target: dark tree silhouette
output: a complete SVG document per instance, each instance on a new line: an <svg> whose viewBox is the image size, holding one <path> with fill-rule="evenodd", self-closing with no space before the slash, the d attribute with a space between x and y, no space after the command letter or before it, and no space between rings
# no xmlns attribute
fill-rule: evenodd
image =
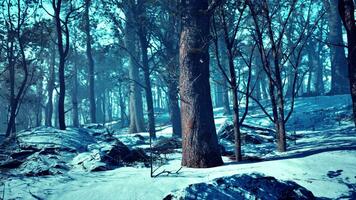
<svg viewBox="0 0 356 200"><path fill-rule="evenodd" d="M348 50L348 63L349 77L351 94L353 105L353 110L355 126L356 126L356 27L355 14L354 16L355 10L355 6L353 1L351 0L339 0L339 2L338 6L340 15L347 33L348 45L347 44Z"/></svg>

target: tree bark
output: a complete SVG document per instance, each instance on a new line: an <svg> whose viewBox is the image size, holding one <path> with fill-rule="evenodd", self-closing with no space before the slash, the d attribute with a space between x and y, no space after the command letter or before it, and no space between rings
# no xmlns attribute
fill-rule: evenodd
<svg viewBox="0 0 356 200"><path fill-rule="evenodd" d="M191 0L182 2L183 13L182 14L182 26L180 38L180 86L181 106L182 126L183 140L182 165L188 167L201 168L218 166L223 164L219 150L213 114L212 102L210 93L211 89L209 83L209 30L210 16L202 11L208 10L208 0Z"/></svg>
<svg viewBox="0 0 356 200"><path fill-rule="evenodd" d="M339 0L338 9L339 7L339 12L341 17L347 33L348 47L348 68L349 72L350 90L353 104L353 108L354 122L356 127L356 23L354 14L355 10L355 6L353 1L351 0Z"/></svg>

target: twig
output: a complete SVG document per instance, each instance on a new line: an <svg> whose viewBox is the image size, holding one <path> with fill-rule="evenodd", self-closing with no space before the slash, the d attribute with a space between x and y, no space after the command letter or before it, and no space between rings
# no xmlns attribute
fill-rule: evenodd
<svg viewBox="0 0 356 200"><path fill-rule="evenodd" d="M179 173L183 167L181 167L176 171L175 172L173 171L163 170L163 171L155 175L152 174L152 177L155 178L161 175L166 174L167 176L173 174L179 174Z"/></svg>

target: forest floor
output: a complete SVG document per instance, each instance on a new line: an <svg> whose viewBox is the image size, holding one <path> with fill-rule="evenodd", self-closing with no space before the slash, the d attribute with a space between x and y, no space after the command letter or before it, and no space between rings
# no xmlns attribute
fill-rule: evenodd
<svg viewBox="0 0 356 200"><path fill-rule="evenodd" d="M181 149L177 148L173 151L161 155L162 159L155 162L156 175L162 172L166 172L155 178L150 178L150 168L141 163L102 171L86 171L73 166L73 161L82 158L75 153L68 153L68 162L71 166L62 173L58 173L32 176L22 174L23 170L12 170L4 171L0 178L3 184L0 188L0 200L4 194L4 199L66 199L70 200L121 199L162 199L172 192L180 190L192 184L203 182L207 183L216 178L240 174L246 174L257 173L272 176L283 181L291 180L311 191L315 196L333 199L352 199L356 197L356 131L351 120L351 101L349 96L327 96L321 97L297 98L295 106L295 110L287 125L288 135L288 153L276 153L275 139L269 130L273 129L273 125L257 106L252 105L248 116L245 122L250 127L262 127L263 130L247 128L242 129L254 139L244 142L243 151L246 160L240 163L236 163L227 156L223 156L224 166L205 169L180 168ZM131 149L140 148L145 149L149 147L147 141L148 133L126 134L127 130L117 129L112 126L113 130L112 134ZM223 136L231 122L231 117L222 116L222 108L214 109L215 115L215 123L218 131L219 141L229 153L233 150L233 144L228 135ZM171 137L171 127L167 126L167 115L158 116L158 120L162 125L158 129L158 141L167 139ZM81 144L74 143L76 147L91 142L90 137L82 139ZM137 142L139 137L145 142ZM78 155L87 155L87 152L83 152ZM69 130L74 134L76 130ZM27 163L25 167L31 166ZM46 140L42 138L42 142Z"/></svg>

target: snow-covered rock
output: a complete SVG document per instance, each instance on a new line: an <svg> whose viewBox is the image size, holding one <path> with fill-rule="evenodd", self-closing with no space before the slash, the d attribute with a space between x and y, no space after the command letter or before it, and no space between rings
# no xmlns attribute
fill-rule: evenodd
<svg viewBox="0 0 356 200"><path fill-rule="evenodd" d="M282 199L297 200L308 200L315 199L313 193L294 182L290 181L280 181L273 177L263 175L254 173L254 174L233 175L233 176L218 178L208 183L202 183L192 184L182 190L173 193L166 196L163 200L171 200L175 199L184 200L196 200L213 199L236 200L254 199L269 200L278 200Z"/></svg>
<svg viewBox="0 0 356 200"><path fill-rule="evenodd" d="M73 168L90 172L91 171L103 171L113 169L122 166L130 166L137 162L147 163L149 159L144 150L140 149L131 149L117 139L114 143L110 144L104 143L106 144L96 145L96 149L91 145L92 150L89 152L84 152L79 154L72 160L71 164Z"/></svg>
<svg viewBox="0 0 356 200"><path fill-rule="evenodd" d="M16 137L17 143L21 149L32 149L41 150L47 148L55 148L61 150L69 151L74 152L83 152L87 150L88 145L96 142L94 138L90 134L90 132L84 129L68 129L64 131L56 129L49 127L40 127L32 129L19 132Z"/></svg>

